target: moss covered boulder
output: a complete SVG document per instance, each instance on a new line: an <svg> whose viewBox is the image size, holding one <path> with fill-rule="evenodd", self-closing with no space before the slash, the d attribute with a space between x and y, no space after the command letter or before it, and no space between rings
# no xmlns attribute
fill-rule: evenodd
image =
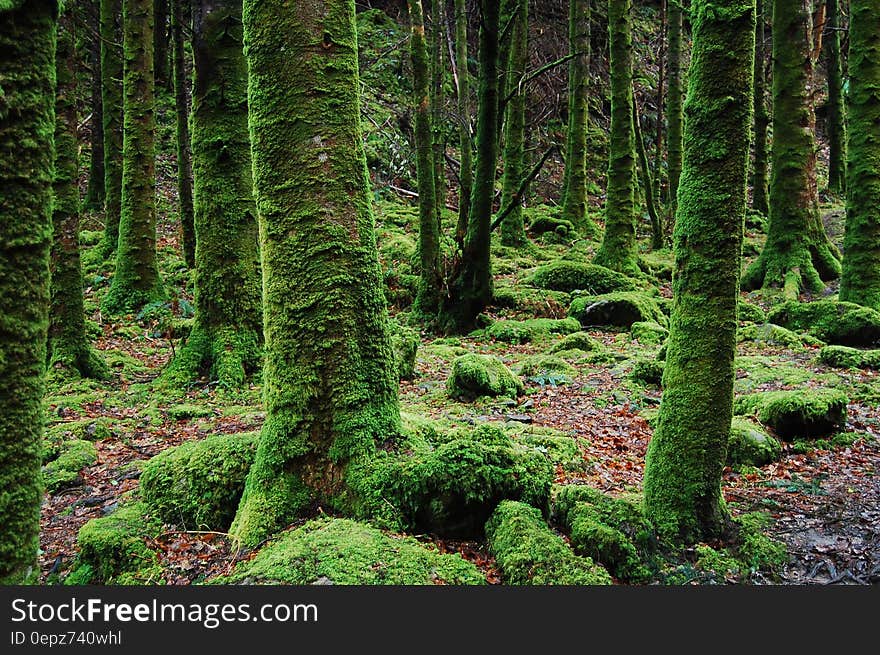
<svg viewBox="0 0 880 655"><path fill-rule="evenodd" d="M738 329L737 334L737 340L741 342L753 342L757 344L764 344L799 349L807 345L822 345L819 340L809 335L802 335L781 326L769 323L747 325Z"/></svg>
<svg viewBox="0 0 880 655"><path fill-rule="evenodd" d="M846 420L848 398L843 391L832 389L805 389L794 391L775 391L752 394L738 398L735 403L735 413L742 415L756 416L762 424L771 428L780 439L787 440L817 437L829 434L843 427Z"/></svg>
<svg viewBox="0 0 880 655"><path fill-rule="evenodd" d="M645 322L639 321L634 323L630 327L630 332L632 339L638 341L642 344L655 345L661 344L665 341L669 334L668 329L657 323L652 321Z"/></svg>
<svg viewBox="0 0 880 655"><path fill-rule="evenodd" d="M552 347L549 352L553 354L565 351L574 350L579 350L585 352L596 352L604 350L603 344L586 332L581 331L577 331L566 336Z"/></svg>
<svg viewBox="0 0 880 655"><path fill-rule="evenodd" d="M415 374L415 365L418 348L420 344L418 332L410 328L392 323L391 326L391 342L397 374L399 379L404 380L412 379Z"/></svg>
<svg viewBox="0 0 880 655"><path fill-rule="evenodd" d="M790 301L773 309L768 315L768 321L796 331L807 331L818 339L831 344L858 347L869 347L880 343L880 313L876 310L851 303L827 300L805 303Z"/></svg>
<svg viewBox="0 0 880 655"><path fill-rule="evenodd" d="M79 473L85 468L94 464L97 460L97 451L95 445L89 441L78 439L62 441L54 452L58 455L42 467L42 475L45 488L49 493L54 493L62 489L83 483Z"/></svg>
<svg viewBox="0 0 880 655"><path fill-rule="evenodd" d="M630 328L635 322L654 322L664 327L668 325L668 320L656 299L642 292L619 292L602 295L579 297L574 299L569 308L568 314L579 321L582 326L604 326Z"/></svg>
<svg viewBox="0 0 880 655"><path fill-rule="evenodd" d="M553 355L535 355L527 358L520 365L520 375L528 379L532 379L539 382L549 382L553 383L570 382L578 373L577 369L560 357Z"/></svg>
<svg viewBox="0 0 880 655"><path fill-rule="evenodd" d="M148 461L141 474L140 489L146 503L155 514L167 523L190 529L226 530L234 517L247 475L254 458L258 442L258 432L231 435L216 435L168 449Z"/></svg>
<svg viewBox="0 0 880 655"><path fill-rule="evenodd" d="M434 584L467 585L485 584L485 578L474 565L455 554L443 554L411 537L387 533L365 524L342 518L324 518L314 520L280 536L277 540L262 548L253 559L239 563L231 575L211 582L229 584L345 585L430 585Z"/></svg>
<svg viewBox="0 0 880 655"><path fill-rule="evenodd" d="M550 335L559 334L567 335L579 331L581 326L576 320L571 318L562 319L536 318L519 321L511 320L501 320L495 321L483 331L484 335L493 340L514 344L528 343Z"/></svg>
<svg viewBox="0 0 880 655"><path fill-rule="evenodd" d="M779 442L760 427L751 422L740 417L734 417L732 423L727 450L727 464L733 466L762 466L779 460L782 454L782 448Z"/></svg>
<svg viewBox="0 0 880 655"><path fill-rule="evenodd" d="M47 439L54 442L58 442L67 439L80 439L94 442L112 437L112 422L105 418L84 418L80 419L48 425L45 430Z"/></svg>
<svg viewBox="0 0 880 655"><path fill-rule="evenodd" d="M766 312L759 306L743 302L739 302L737 306L737 317L740 322L762 323L766 322Z"/></svg>
<svg viewBox="0 0 880 655"><path fill-rule="evenodd" d="M502 396L514 398L523 391L523 384L498 357L490 355L468 354L456 358L453 362L451 372L446 385L448 395L452 398L460 400L472 400L481 396Z"/></svg>
<svg viewBox="0 0 880 655"><path fill-rule="evenodd" d="M505 583L515 585L611 585L611 578L605 569L595 564L590 558L577 556L566 542L549 528L538 509L524 503L513 501L502 501L486 525L485 531L491 553L495 557Z"/></svg>
<svg viewBox="0 0 880 655"><path fill-rule="evenodd" d="M539 288L551 290L568 292L580 290L593 295L597 295L620 291L633 291L637 289L637 283L630 278L620 273L596 264L586 264L564 259L560 259L539 267L524 281Z"/></svg>
<svg viewBox="0 0 880 655"><path fill-rule="evenodd" d="M818 356L819 361L827 365L840 368L864 368L877 370L880 369L880 349L873 349L865 350L853 348L845 346L826 346L821 349Z"/></svg>
<svg viewBox="0 0 880 655"><path fill-rule="evenodd" d="M647 358L637 358L632 361L629 373L629 377L634 381L644 385L661 385L665 366L665 362L657 359Z"/></svg>

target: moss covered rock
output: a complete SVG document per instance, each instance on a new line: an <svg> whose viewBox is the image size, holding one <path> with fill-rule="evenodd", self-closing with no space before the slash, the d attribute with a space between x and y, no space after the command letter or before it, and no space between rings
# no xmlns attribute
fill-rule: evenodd
<svg viewBox="0 0 880 655"><path fill-rule="evenodd" d="M256 452L259 436L256 432L233 435L212 435L200 441L189 442L166 450L147 461L141 474L140 488L146 503L152 511L166 523L180 525L189 529L204 529L225 531L231 523L244 488L246 478Z"/></svg>
<svg viewBox="0 0 880 655"><path fill-rule="evenodd" d="M418 332L410 328L392 323L391 326L391 343L397 372L400 380L407 380L413 378L415 373L415 365L418 348L420 343Z"/></svg>
<svg viewBox="0 0 880 655"><path fill-rule="evenodd" d="M643 344L656 345L662 344L669 335L668 329L655 322L651 321L646 322L638 321L630 325L630 333L632 338Z"/></svg>
<svg viewBox="0 0 880 655"><path fill-rule="evenodd" d="M535 355L525 359L520 366L520 375L526 378L538 378L541 380L554 380L558 382L566 382L577 376L578 372L576 368L558 356L552 355Z"/></svg>
<svg viewBox="0 0 880 655"><path fill-rule="evenodd" d="M446 385L448 395L454 399L465 400L471 400L480 396L500 396L515 397L523 391L522 383L499 358L491 355L468 354L458 357L453 361L452 370Z"/></svg>
<svg viewBox="0 0 880 655"><path fill-rule="evenodd" d="M766 322L766 314L762 308L756 305L743 302L739 302L737 308L737 317L740 322L762 323Z"/></svg>
<svg viewBox="0 0 880 655"><path fill-rule="evenodd" d="M215 415L212 407L188 403L184 404L173 405L167 409L167 415L169 419L176 421L189 420L195 418L203 418Z"/></svg>
<svg viewBox="0 0 880 655"><path fill-rule="evenodd" d="M779 460L782 454L782 448L779 442L753 423L740 417L734 417L732 423L727 450L727 464L734 466L763 466L771 462Z"/></svg>
<svg viewBox="0 0 880 655"><path fill-rule="evenodd" d="M552 354L570 350L578 350L586 352L597 352L604 349L603 344L586 332L581 331L577 331L566 336L552 347L549 352Z"/></svg>
<svg viewBox="0 0 880 655"><path fill-rule="evenodd" d="M786 328L770 323L763 323L749 325L739 328L737 332L737 339L741 342L748 341L756 343L793 348L802 348L806 345L821 345L818 340L808 335L801 335Z"/></svg>
<svg viewBox="0 0 880 655"><path fill-rule="evenodd" d="M580 297L574 299L569 308L569 315L579 321L582 326L607 326L628 328L637 322L655 322L664 327L668 325L668 319L662 311L656 299L642 292L618 292L604 295Z"/></svg>
<svg viewBox="0 0 880 655"><path fill-rule="evenodd" d="M641 384L650 385L661 385L665 366L665 362L657 359L645 358L638 358L633 360L629 374L629 378Z"/></svg>
<svg viewBox="0 0 880 655"><path fill-rule="evenodd" d="M486 534L491 552L495 557L505 582L512 585L610 585L612 580L605 569L595 564L590 558L577 556L565 542L549 528L538 509L524 503L513 501L502 501L486 525Z"/></svg>
<svg viewBox="0 0 880 655"><path fill-rule="evenodd" d="M842 368L857 368L880 369L880 349L864 350L843 346L826 346L821 349L818 357L821 362L830 366Z"/></svg>
<svg viewBox="0 0 880 655"><path fill-rule="evenodd" d="M793 330L806 331L826 343L850 346L870 346L880 343L880 313L876 310L851 303L822 300L808 303L788 302L773 309L768 315L768 321Z"/></svg>
<svg viewBox="0 0 880 655"><path fill-rule="evenodd" d="M46 439L53 442L68 439L80 439L94 442L112 437L112 422L105 418L84 418L46 426Z"/></svg>
<svg viewBox="0 0 880 655"><path fill-rule="evenodd" d="M544 289L568 292L581 290L593 295L597 295L620 291L633 291L637 289L636 281L620 273L596 264L586 264L564 259L560 259L539 267L524 281L529 284Z"/></svg>
<svg viewBox="0 0 880 655"><path fill-rule="evenodd" d="M212 581L216 583L277 584L304 585L318 584L333 585L428 585L435 584L476 585L485 583L485 578L474 565L455 554L443 554L411 537L387 533L362 523L340 518L324 518L311 521L285 534L265 547L251 560L239 563L230 576Z"/></svg>
<svg viewBox="0 0 880 655"><path fill-rule="evenodd" d="M541 337L546 337L552 334L570 334L580 330L580 324L575 320L570 318L564 319L535 318L521 321L509 320L502 320L494 321L483 333L489 338L507 343L520 344L531 342Z"/></svg>
<svg viewBox="0 0 880 655"><path fill-rule="evenodd" d="M570 221L561 219L554 215L556 211L554 208L543 206L538 206L527 210L528 231L534 235L542 235L548 233L554 233L559 236L563 237L575 234L576 230L574 224Z"/></svg>
<svg viewBox="0 0 880 655"><path fill-rule="evenodd" d="M740 415L755 415L762 424L771 427L780 438L785 440L816 437L828 434L842 428L845 423L848 399L844 392L834 389L805 389L796 391L775 391L752 394L738 398L735 403L735 412Z"/></svg>
<svg viewBox="0 0 880 655"><path fill-rule="evenodd" d="M97 450L93 443L83 440L75 439L61 442L57 451L57 457L42 467L42 475L45 488L49 493L53 493L61 489L82 483L80 476L81 470L97 462Z"/></svg>

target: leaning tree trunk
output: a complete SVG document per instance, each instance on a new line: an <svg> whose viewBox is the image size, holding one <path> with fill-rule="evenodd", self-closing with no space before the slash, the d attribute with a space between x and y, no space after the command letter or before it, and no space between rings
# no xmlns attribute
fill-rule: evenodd
<svg viewBox="0 0 880 655"><path fill-rule="evenodd" d="M563 197L561 219L569 221L574 225L580 234L591 237L598 237L598 228L589 216L587 198L587 158L588 100L590 53L590 0L569 0L569 53L574 58L569 62L568 79L568 118L564 176L562 193Z"/></svg>
<svg viewBox="0 0 880 655"><path fill-rule="evenodd" d="M473 174L472 163L472 151L473 145L470 124L470 92L468 58L467 21L466 0L455 0L455 43L458 72L457 97L460 154L461 162L459 172L459 213L456 234L456 243L463 244L468 224Z"/></svg>
<svg viewBox="0 0 880 655"><path fill-rule="evenodd" d="M263 258L265 348L264 393L266 416L258 448L231 531L236 540L252 547L294 519L314 500L337 507L347 492L344 475L351 460L369 455L400 431L397 381L390 342L359 117L357 44L354 0L328 0L322 3L297 2L287 6L264 0L244 0L244 37L250 77L248 91L254 176Z"/></svg>
<svg viewBox="0 0 880 655"><path fill-rule="evenodd" d="M667 102L667 161L668 173L669 223L674 225L677 203L677 196L682 164L682 138L684 123L682 109L683 83L682 78L682 34L683 22L681 0L669 0L667 5L668 9L668 79Z"/></svg>
<svg viewBox="0 0 880 655"><path fill-rule="evenodd" d="M625 274L635 276L639 275L636 233L637 216L636 197L636 155L633 117L631 7L631 0L610 0L608 14L611 86L611 119L607 198L605 212L605 230L602 244L594 259L595 263Z"/></svg>
<svg viewBox="0 0 880 655"><path fill-rule="evenodd" d="M175 98L176 122L177 170L179 208L184 259L189 268L195 267L195 253L196 243L194 223L192 165L191 160L191 140L189 128L189 105L188 88L184 52L185 45L183 30L185 12L182 1L174 0L172 4L172 19L171 26L173 38L173 85Z"/></svg>
<svg viewBox="0 0 880 655"><path fill-rule="evenodd" d="M787 299L795 299L802 290L821 292L825 287L824 282L840 275L840 266L837 250L828 239L819 215L816 170L816 151L814 139L815 117L812 104L811 15L802 0L774 0L773 17L773 94L770 200L770 210L767 241L758 259L749 268L742 279L743 289L781 286Z"/></svg>
<svg viewBox="0 0 880 655"><path fill-rule="evenodd" d="M517 0L514 10L512 34L507 69L507 96L509 100L506 106L507 117L504 124L505 133L503 157L504 167L501 207L513 206L501 224L501 244L512 246L521 246L526 242L523 219L523 199L519 195L520 185L527 172L527 166L525 150L526 130L526 92L521 83L525 76L528 63L528 0Z"/></svg>
<svg viewBox="0 0 880 655"><path fill-rule="evenodd" d="M87 210L100 210L103 206L105 195L104 147L101 65L100 14L99 0L89 0L86 9L88 28L93 32L89 36L89 61L91 69L91 95L90 102L91 116L89 120L90 128L90 160L87 191L83 203L83 208Z"/></svg>
<svg viewBox="0 0 880 655"><path fill-rule="evenodd" d="M137 310L147 304L164 297L156 257L155 124L153 61L153 0L123 0L124 49L123 98L123 160L121 210L115 272L111 286L102 306L107 313L114 314Z"/></svg>
<svg viewBox="0 0 880 655"><path fill-rule="evenodd" d="M50 317L47 355L50 369L64 376L72 374L83 377L106 378L109 370L88 342L86 331L79 244L80 204L78 184L79 175L76 64L76 50L73 18L69 10L62 16L57 37L55 123L54 145L55 149L53 190L53 238L51 258Z"/></svg>
<svg viewBox="0 0 880 655"><path fill-rule="evenodd" d="M123 73L122 50L122 0L100 0L101 79L104 150L105 198L104 207L105 229L101 249L102 257L109 258L117 251L121 207L123 132L123 110L122 83Z"/></svg>
<svg viewBox="0 0 880 655"><path fill-rule="evenodd" d="M413 103L415 111L415 142L417 157L417 169L420 219L419 228L420 279L413 312L429 324L435 321L440 308L442 281L440 267L440 224L437 219L435 185L437 181L434 156L431 120L432 115L428 50L424 24L424 14L421 0L409 0L408 4L411 24L411 40L410 47L413 72Z"/></svg>
<svg viewBox="0 0 880 655"><path fill-rule="evenodd" d="M755 46L754 92L754 170L752 188L752 208L766 217L769 213L768 160L767 152L768 136L768 129L770 118L767 106L766 91L766 42L765 27L766 21L764 0L757 0L756 7L757 22Z"/></svg>
<svg viewBox="0 0 880 655"><path fill-rule="evenodd" d="M0 420L0 585L36 582L41 494L40 472L43 419L41 406L49 307L49 261L52 230L51 207L53 156L55 57L57 0L16 0L0 4L0 78L3 92L0 96L0 285L0 394L3 404Z"/></svg>
<svg viewBox="0 0 880 655"><path fill-rule="evenodd" d="M839 299L853 302L880 310L880 0L851 0L849 60L850 84L848 99L849 128L848 132L847 211L843 267Z"/></svg>
<svg viewBox="0 0 880 655"><path fill-rule="evenodd" d="M161 378L172 386L183 386L205 373L223 389L238 389L260 365L262 337L262 313L258 231L253 193L250 143L248 131L247 66L243 50L241 0L196 0L193 6L193 46L195 73L192 125L192 142L194 175L195 265L195 311L194 324L186 343Z"/></svg>
<svg viewBox="0 0 880 655"><path fill-rule="evenodd" d="M479 42L480 76L479 80L477 134L477 158L471 201L469 224L459 265L453 273L448 296L444 302L441 319L444 328L451 332L468 331L474 327L477 316L491 301L493 293L490 254L490 239L498 145L497 137L499 98L499 2L481 0L480 6L482 15Z"/></svg>
<svg viewBox="0 0 880 655"><path fill-rule="evenodd" d="M825 39L828 94L827 109L827 131L829 146L828 179L828 188L832 193L843 195L845 188L846 160L846 138L843 79L840 29L840 11L838 0L826 0L827 33Z"/></svg>
<svg viewBox="0 0 880 655"><path fill-rule="evenodd" d="M693 544L725 535L730 519L721 494L721 480L732 416L738 289L745 208L752 86L755 18L753 0L695 0L692 6L693 48L684 139L684 159L674 237L675 269L671 321L658 426L648 448L644 484L646 513L660 534L670 540Z"/></svg>

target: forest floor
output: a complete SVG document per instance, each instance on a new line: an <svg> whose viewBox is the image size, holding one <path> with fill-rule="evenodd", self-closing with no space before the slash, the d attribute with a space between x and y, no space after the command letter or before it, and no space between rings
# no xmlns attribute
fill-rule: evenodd
<svg viewBox="0 0 880 655"><path fill-rule="evenodd" d="M46 399L47 434L62 439L75 435L95 442L97 461L81 469L77 478L46 496L42 509L40 565L44 584L62 583L77 553L77 531L87 520L113 512L123 495L138 489L139 464L168 448L211 435L258 431L264 418L258 383L237 393L219 392L204 379L177 394L157 391L151 383L181 344L170 327L192 313L192 278L181 261L176 227L163 211L158 248L166 282L174 300L117 321L101 316L99 303L108 286L111 270L86 253L86 294L94 342L114 371L111 381L50 381ZM776 578L757 571L713 580L751 584L875 584L880 581L880 406L880 379L876 370L832 369L816 362L816 346L788 347L745 340L738 345L736 392L832 387L846 391L850 399L843 439L784 442L782 459L762 467L724 468L722 492L733 515L762 510L772 516L768 534L786 544L790 560ZM444 390L452 359L463 351L499 355L515 371L527 356L548 352L563 336L548 334L524 344L501 343L480 332L458 338L422 336L413 379L400 383L401 410L458 425L492 421L512 430L553 432L575 438L581 461L557 466L557 482L582 481L611 495L640 492L646 451L661 394L659 385L635 382L629 374L636 358L654 355L659 346L639 343L627 331L588 329L612 354L604 362L578 363L571 378L523 377L526 391L516 401L484 398L470 404L449 399ZM163 574L144 583L189 584L230 572L237 558L223 532L205 532L169 525L149 546L160 553ZM412 256L416 216L413 208L381 201L377 206L377 231L386 280ZM571 243L538 241L521 253L495 248L497 286L516 289L533 266L570 252ZM500 575L483 542L446 540L420 534L419 538L475 562L490 583L500 583ZM564 297L539 294L537 301L515 309L490 308L487 318L565 317ZM85 229L82 240L87 251L98 241L100 231ZM671 297L669 279L659 282L660 296ZM755 305L767 300L761 293L742 296ZM405 318L405 307L392 306L392 314ZM839 225L828 227L839 238ZM706 581L694 573L693 584ZM670 264L670 253L658 255ZM759 246L761 235L749 237Z"/></svg>

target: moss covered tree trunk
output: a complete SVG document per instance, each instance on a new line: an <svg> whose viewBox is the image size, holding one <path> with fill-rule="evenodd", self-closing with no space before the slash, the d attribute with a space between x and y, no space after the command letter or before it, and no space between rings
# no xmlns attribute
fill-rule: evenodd
<svg viewBox="0 0 880 655"><path fill-rule="evenodd" d="M655 194L656 185L651 173L648 158L641 127L641 118L634 92L632 108L634 136L642 182L642 186L647 210L651 224L652 238L652 249L659 249L663 247L664 237L662 222L657 208L658 200Z"/></svg>
<svg viewBox="0 0 880 655"><path fill-rule="evenodd" d="M83 203L84 210L100 210L103 206L105 195L104 165L103 118L101 64L100 17L99 0L88 0L85 11L90 33L89 38L89 64L91 68L90 129L90 160L87 191Z"/></svg>
<svg viewBox="0 0 880 655"><path fill-rule="evenodd" d="M79 245L80 202L78 184L79 175L76 64L74 21L69 8L61 18L57 39L55 125L54 141L55 151L53 189L53 239L51 257L51 299L48 360L50 368L62 374L73 374L85 377L105 378L108 373L106 366L91 347L86 336L82 278Z"/></svg>
<svg viewBox="0 0 880 655"><path fill-rule="evenodd" d="M611 91L611 118L607 197L605 209L605 229L602 244L594 259L595 263L628 275L639 275L636 234L637 215L636 198L637 187L632 84L633 80L631 18L631 0L609 0L608 18L610 57Z"/></svg>
<svg viewBox="0 0 880 655"><path fill-rule="evenodd" d="M118 243L118 234L121 209L123 130L123 119L122 80L123 74L122 51L122 0L100 0L101 73L102 109L104 148L105 201L104 206L105 230L101 248L102 254L106 259L115 253Z"/></svg>
<svg viewBox="0 0 880 655"><path fill-rule="evenodd" d="M168 32L169 10L169 3L179 5L188 0L154 0L154 21L153 42L154 76L157 88L166 85L169 80Z"/></svg>
<svg viewBox="0 0 880 655"><path fill-rule="evenodd" d="M793 299L802 291L821 292L825 287L823 280L833 279L841 273L837 250L828 239L819 215L816 171L815 116L812 104L811 13L801 0L773 0L773 53L772 92L773 100L770 197L770 209L767 241L759 257L747 270L742 280L743 288L750 289L775 286L783 288L786 297Z"/></svg>
<svg viewBox="0 0 880 655"><path fill-rule="evenodd" d="M590 0L569 0L569 54L574 56L568 66L568 117L561 219L570 221L582 235L592 237L598 236L598 228L589 216L587 198L587 156L588 100L590 53Z"/></svg>
<svg viewBox="0 0 880 655"><path fill-rule="evenodd" d="M506 106L505 134L503 156L504 167L501 208L513 207L501 223L501 241L503 245L520 246L526 242L523 219L523 199L519 195L520 184L527 173L527 165L525 149L526 111L526 90L521 84L525 76L528 63L528 0L517 0L514 10L510 49L506 75L509 101Z"/></svg>
<svg viewBox="0 0 880 655"><path fill-rule="evenodd" d="M753 0L695 0L692 6L693 52L686 110L683 171L679 193L678 216L674 233L675 268L671 325L658 426L648 448L644 483L646 512L660 534L673 540L691 543L724 536L730 519L721 495L721 480L732 416L739 271L745 207L751 112L755 16Z"/></svg>
<svg viewBox="0 0 880 655"><path fill-rule="evenodd" d="M172 4L172 29L174 53L173 58L173 84L175 98L178 196L184 258L188 267L193 268L195 264L195 253L196 243L194 223L193 187L189 122L189 97L184 53L185 43L183 31L186 13L182 2L175 0Z"/></svg>
<svg viewBox="0 0 880 655"><path fill-rule="evenodd" d="M442 210L445 204L446 190L445 165L445 139L443 131L445 104L444 82L445 76L444 56L445 42L445 0L432 0L431 21L431 92L430 96L431 108L431 121L435 195L436 201L434 205L435 219L440 230Z"/></svg>
<svg viewBox="0 0 880 655"><path fill-rule="evenodd" d="M40 508L42 493L40 475L43 417L41 408L49 305L49 261L52 230L51 207L53 156L55 59L57 0L17 0L0 4L0 76L3 92L0 96L0 280L0 394L3 405L0 424L0 584L20 584L36 580Z"/></svg>
<svg viewBox="0 0 880 655"><path fill-rule="evenodd" d="M880 2L876 0L850 0L850 19L848 119L847 211L843 267L839 299L853 302L880 310Z"/></svg>
<svg viewBox="0 0 880 655"><path fill-rule="evenodd" d="M346 494L345 473L350 460L371 455L377 446L399 433L397 380L389 336L359 118L357 43L354 0L331 0L321 3L296 2L286 6L266 0L244 0L244 38L250 78L248 92L254 176L263 259L266 361L264 372L265 421L256 455L231 532L238 541L251 547L295 518L313 501L338 506Z"/></svg>
<svg viewBox="0 0 880 655"><path fill-rule="evenodd" d="M455 50L458 70L457 91L457 100L460 156L461 162L459 172L459 212L456 233L456 240L459 244L463 243L467 230L473 173L472 163L473 147L470 125L470 91L468 58L467 9L466 0L455 0Z"/></svg>
<svg viewBox="0 0 880 655"><path fill-rule="evenodd" d="M667 155L669 212L670 224L674 223L677 204L677 195L682 166L683 132L684 127L682 107L683 98L682 39L683 22L681 0L668 0L668 76L667 107Z"/></svg>
<svg viewBox="0 0 880 655"><path fill-rule="evenodd" d="M114 314L138 310L147 304L164 297L158 270L156 250L156 223L155 128L153 54L153 0L123 0L124 47L123 64L123 154L121 208L115 274L102 306L107 313Z"/></svg>
<svg viewBox="0 0 880 655"><path fill-rule="evenodd" d="M449 293L444 302L441 320L446 331L464 331L473 328L477 316L491 300L493 291L490 255L491 222L493 206L498 145L499 71L499 7L497 2L482 0L480 4L481 15L479 45L479 60L480 64L476 147L477 155L468 227L460 262L450 281Z"/></svg>
<svg viewBox="0 0 880 655"><path fill-rule="evenodd" d="M826 0L826 35L824 40L826 59L828 93L827 108L827 132L829 147L828 178L828 188L834 194L843 195L845 188L846 158L846 135L841 44L840 19L841 13L838 0Z"/></svg>
<svg viewBox="0 0 880 655"><path fill-rule="evenodd" d="M224 389L238 389L261 364L262 314L258 231L253 192L250 142L248 130L247 67L243 49L241 0L196 0L193 5L193 46L195 73L192 125L194 182L195 260L195 314L193 328L185 345L162 376L173 386L183 386L204 373Z"/></svg>
<svg viewBox="0 0 880 655"><path fill-rule="evenodd" d="M424 14L421 0L408 0L411 25L411 36L410 49L413 72L413 102L415 113L415 144L416 148L420 222L419 229L420 280L413 311L429 322L435 320L440 307L442 282L440 268L440 225L437 219L435 188L436 172L434 164L433 135L432 131L431 84L428 49L424 24Z"/></svg>
<svg viewBox="0 0 880 655"><path fill-rule="evenodd" d="M766 40L765 27L766 23L765 6L765 0L757 0L756 7L757 24L755 46L754 87L754 168L752 184L752 208L766 217L769 213L768 154L768 131L770 116L767 106L766 91Z"/></svg>

